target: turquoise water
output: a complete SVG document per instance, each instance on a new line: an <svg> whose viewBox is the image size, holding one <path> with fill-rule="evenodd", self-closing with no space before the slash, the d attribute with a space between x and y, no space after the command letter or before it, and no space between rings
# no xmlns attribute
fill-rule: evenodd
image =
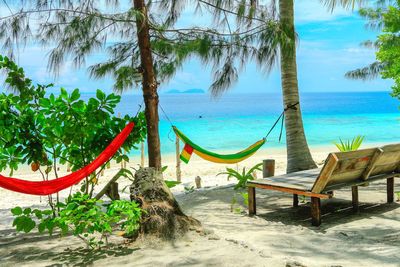
<svg viewBox="0 0 400 267"><path fill-rule="evenodd" d="M196 95L184 94L174 95L166 94L160 96L160 103L172 122L195 142L207 149L218 151L237 151L244 148L265 136L272 125L282 111L282 100L279 95L263 94L241 94L224 96L217 100L211 99L209 95ZM301 97L306 135L310 146L321 146L330 145L339 138L346 139L352 138L356 135L365 135L365 143L377 143L400 142L400 115L398 107L400 102L390 96L388 92L374 92L370 93L304 93ZM162 146L162 153L168 154L175 152L174 136L169 123L161 110L160 113L160 131ZM142 100L140 96L126 95L122 99L117 111L123 114L135 114ZM265 147L285 147L285 139L278 143L279 126L270 137Z"/></svg>

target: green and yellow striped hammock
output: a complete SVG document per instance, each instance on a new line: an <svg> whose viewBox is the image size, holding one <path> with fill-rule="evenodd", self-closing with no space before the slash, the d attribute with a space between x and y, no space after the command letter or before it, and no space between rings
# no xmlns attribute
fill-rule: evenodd
<svg viewBox="0 0 400 267"><path fill-rule="evenodd" d="M190 159L192 154L194 153L203 159L209 161L216 163L231 164L237 163L242 161L250 157L255 153L265 144L266 140L265 138L258 141L246 149L234 154L219 154L208 151L202 148L193 142L179 130L173 125L173 130L177 136L185 145L180 155L180 158L183 162L188 163Z"/></svg>

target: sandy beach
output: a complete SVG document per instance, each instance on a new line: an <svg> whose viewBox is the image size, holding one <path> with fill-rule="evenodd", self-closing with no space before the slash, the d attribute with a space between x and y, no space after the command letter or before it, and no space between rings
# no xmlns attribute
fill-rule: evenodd
<svg viewBox="0 0 400 267"><path fill-rule="evenodd" d="M319 227L310 227L309 199L304 199L299 208L293 208L291 195L263 190L257 190L258 216L250 217L246 215L247 209L243 204L238 193L234 191L232 185L236 181L227 181L226 176L215 176L226 166L211 164L193 157L189 165L182 165L183 183L172 190L186 213L200 220L205 230L202 234L194 232L176 241L160 243L156 240L139 240L131 244L123 245L124 240L116 235L112 239L113 247L102 251L86 252L80 240L71 236L63 238L42 236L36 233L20 234L13 230L10 209L15 206L28 207L43 207L47 204L45 198L14 193L1 189L0 214L0 266L119 266L123 265L136 266L399 266L400 216L399 203L386 204L386 185L382 182L374 183L367 187L360 188L360 213L354 214L351 208L351 190L336 190L334 199L323 201L323 224ZM284 173L286 165L285 150L280 151L262 151L237 167L250 166L267 158L276 159L276 174ZM169 167L164 177L173 181L176 163L173 155L163 158ZM313 158L321 164L328 154L327 148L313 149ZM194 186L194 178L201 175L203 188L189 193L183 188ZM107 179L118 171L119 166L114 164L101 179L101 183L106 183ZM18 173L19 178L31 179L34 175L25 168ZM232 197L237 197L239 203L232 208ZM120 181L121 189L130 181ZM63 198L70 193L65 190L61 194ZM133 167L138 163L133 160L129 165ZM127 194L123 192L122 197L127 198Z"/></svg>
<svg viewBox="0 0 400 267"><path fill-rule="evenodd" d="M0 0L0 232L0 267L52 267L75 266L116 267L123 266L158 267L400 267L400 178L400 150L400 1L325 0L315 1L287 0L271 1L211 0L189 1L148 0L58 1L37 0L25 1Z"/></svg>

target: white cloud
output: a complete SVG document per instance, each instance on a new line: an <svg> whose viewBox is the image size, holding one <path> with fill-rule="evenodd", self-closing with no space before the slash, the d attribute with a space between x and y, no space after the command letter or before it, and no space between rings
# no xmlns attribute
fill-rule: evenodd
<svg viewBox="0 0 400 267"><path fill-rule="evenodd" d="M354 12L350 10L346 10L340 7L337 8L332 12L325 6L320 2L315 0L300 0L295 2L295 15L296 23L305 23L323 21L331 21L336 19L339 17L350 16L354 16Z"/></svg>

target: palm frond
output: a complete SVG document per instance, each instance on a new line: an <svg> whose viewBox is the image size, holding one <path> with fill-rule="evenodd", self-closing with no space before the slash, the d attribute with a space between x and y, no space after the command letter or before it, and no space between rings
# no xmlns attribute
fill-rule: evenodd
<svg viewBox="0 0 400 267"><path fill-rule="evenodd" d="M377 61L363 68L362 68L347 72L345 75L346 78L355 80L358 79L363 80L365 81L374 79L378 77L385 66L384 64L378 61Z"/></svg>
<svg viewBox="0 0 400 267"><path fill-rule="evenodd" d="M364 140L365 136L358 135L351 140L347 140L343 141L340 137L339 142L334 142L335 146L342 152L354 151L359 149L361 145Z"/></svg>

